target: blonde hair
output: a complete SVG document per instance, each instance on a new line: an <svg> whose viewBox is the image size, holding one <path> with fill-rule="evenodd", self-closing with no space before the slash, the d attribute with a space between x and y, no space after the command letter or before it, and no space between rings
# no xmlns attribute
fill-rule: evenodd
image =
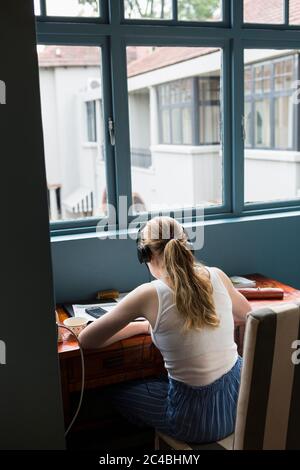
<svg viewBox="0 0 300 470"><path fill-rule="evenodd" d="M183 228L176 220L169 217L156 217L148 221L141 233L141 237L140 242L141 246L149 248L152 255L163 256L164 267L169 278L175 294L175 302L179 313L184 321L183 330L200 329L204 327L218 327L220 322L216 312L213 297L213 289L209 278L201 273L199 268L205 266L197 264L192 252L190 246L187 236Z"/></svg>

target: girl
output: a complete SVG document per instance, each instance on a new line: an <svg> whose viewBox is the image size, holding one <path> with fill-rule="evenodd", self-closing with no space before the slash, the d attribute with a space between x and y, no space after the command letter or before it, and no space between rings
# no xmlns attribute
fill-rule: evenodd
<svg viewBox="0 0 300 470"><path fill-rule="evenodd" d="M115 308L82 331L79 338L83 348L98 348L137 334L150 332L154 343L161 352L168 375L162 378L132 381L110 388L110 396L121 413L137 424L149 425L178 439L198 443L217 441L232 433L234 429L241 368L241 362L234 339L234 318L242 320L251 309L250 304L233 286L229 278L219 269L196 265L184 228L175 220L168 217L156 217L148 222L139 234L138 248L156 280L139 286L125 297ZM145 321L132 322L136 317L145 317Z"/></svg>

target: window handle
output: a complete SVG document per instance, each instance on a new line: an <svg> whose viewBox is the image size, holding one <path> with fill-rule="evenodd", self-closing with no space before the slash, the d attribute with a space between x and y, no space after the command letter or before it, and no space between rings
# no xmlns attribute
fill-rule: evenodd
<svg viewBox="0 0 300 470"><path fill-rule="evenodd" d="M113 146L115 146L115 131L114 122L112 118L110 117L108 120L108 126L110 138L110 144Z"/></svg>
<svg viewBox="0 0 300 470"><path fill-rule="evenodd" d="M243 114L241 121L242 132L243 140L246 141L246 128L245 121L245 117Z"/></svg>

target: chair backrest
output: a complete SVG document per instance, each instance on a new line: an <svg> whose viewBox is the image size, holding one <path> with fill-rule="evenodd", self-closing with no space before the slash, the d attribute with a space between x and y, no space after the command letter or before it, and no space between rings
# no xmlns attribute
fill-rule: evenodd
<svg viewBox="0 0 300 470"><path fill-rule="evenodd" d="M287 303L259 309L250 313L247 320L244 342L242 375L238 403L234 442L234 449L238 450L285 449L300 449L300 307L300 303Z"/></svg>

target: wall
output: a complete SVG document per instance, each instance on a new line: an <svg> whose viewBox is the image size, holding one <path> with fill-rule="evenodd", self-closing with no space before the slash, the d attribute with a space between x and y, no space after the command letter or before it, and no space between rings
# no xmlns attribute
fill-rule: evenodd
<svg viewBox="0 0 300 470"><path fill-rule="evenodd" d="M0 339L6 343L6 364L0 366L0 449L10 450L23 449L64 449L64 430L58 362L50 251L46 185L39 92L38 67L36 54L33 6L31 1L15 0L12 2L0 2L0 74L7 87L7 105L0 105L0 128L1 178L0 193L3 206L0 236L1 284Z"/></svg>
<svg viewBox="0 0 300 470"><path fill-rule="evenodd" d="M283 281L300 289L300 212L275 215L251 217L236 220L230 219L223 221L206 221L204 249L196 253L197 258L212 266L219 266L230 275L237 274L244 274L257 272ZM53 237L52 242L52 252L56 297L57 303L69 300L78 300L90 297L99 289L117 288L121 291L127 291L148 280L148 273L146 268L138 263L136 255L136 245L134 240L100 240L91 234L68 237Z"/></svg>

